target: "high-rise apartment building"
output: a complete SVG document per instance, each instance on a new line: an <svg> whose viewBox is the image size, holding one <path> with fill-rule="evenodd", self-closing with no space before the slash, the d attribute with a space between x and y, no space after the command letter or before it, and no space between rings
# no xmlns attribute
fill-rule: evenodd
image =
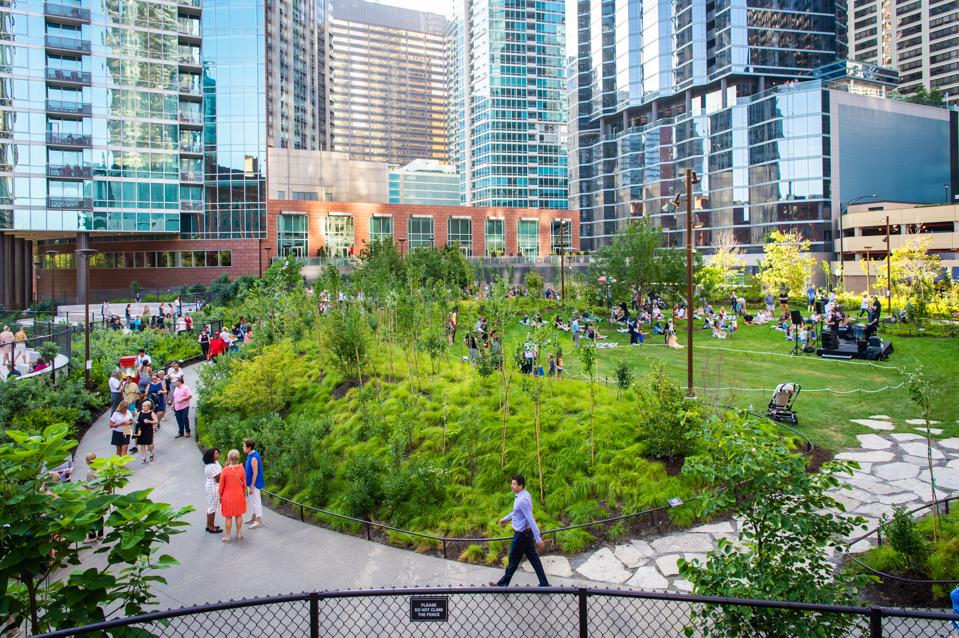
<svg viewBox="0 0 959 638"><path fill-rule="evenodd" d="M326 66L325 49L327 0L266 0L266 76L268 94L267 115L268 144L273 148L303 150L322 150L328 148L326 112Z"/></svg>
<svg viewBox="0 0 959 638"><path fill-rule="evenodd" d="M921 86L929 90L938 89L948 102L959 104L959 4L954 0L848 0L848 10L850 22L849 55L851 59L897 69L900 75L899 91L904 94L912 94Z"/></svg>
<svg viewBox="0 0 959 638"><path fill-rule="evenodd" d="M329 8L328 43L328 112L331 150L347 152L353 159L405 164L415 159L446 160L448 152L446 124L447 100L445 69L445 42L448 21L441 15L357 0L331 0Z"/></svg>
<svg viewBox="0 0 959 638"><path fill-rule="evenodd" d="M573 112L571 201L580 210L582 246L590 250L602 246L634 217L644 217L663 228L671 244L685 241L685 214L669 201L684 190L684 170L695 169L702 181L694 189L696 245L709 248L727 233L749 253L759 254L771 229L794 230L812 242L814 252L831 255L838 211L843 201L872 193L894 200L941 202L943 184L955 182L948 167L956 133L948 111L853 93L869 83L889 84L888 73L869 65L833 61L846 55L845 0L772 0L742 11L731 3L702 0L578 0L577 60L570 93Z"/></svg>
<svg viewBox="0 0 959 638"><path fill-rule="evenodd" d="M451 159L460 173L462 203L475 206L546 208L568 208L567 118L565 68L565 3L561 0L457 0L450 32L450 99Z"/></svg>

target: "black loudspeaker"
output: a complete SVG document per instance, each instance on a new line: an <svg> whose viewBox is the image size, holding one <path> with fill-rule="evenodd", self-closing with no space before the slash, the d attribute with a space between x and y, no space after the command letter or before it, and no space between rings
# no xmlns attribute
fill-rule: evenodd
<svg viewBox="0 0 959 638"><path fill-rule="evenodd" d="M823 349L831 350L835 350L839 348L839 340L838 336L835 332L829 331L824 331L822 335L822 345Z"/></svg>
<svg viewBox="0 0 959 638"><path fill-rule="evenodd" d="M880 337L873 335L868 338L868 347L873 348L882 348L882 342Z"/></svg>
<svg viewBox="0 0 959 638"><path fill-rule="evenodd" d="M804 324L804 320L800 311L792 310L790 313L791 321L792 325L801 326Z"/></svg>

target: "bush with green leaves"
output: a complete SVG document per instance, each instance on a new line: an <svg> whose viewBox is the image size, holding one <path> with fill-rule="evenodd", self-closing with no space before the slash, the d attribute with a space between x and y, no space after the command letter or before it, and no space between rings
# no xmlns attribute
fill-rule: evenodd
<svg viewBox="0 0 959 638"><path fill-rule="evenodd" d="M895 507L891 517L883 516L882 521L882 531L885 535L892 549L896 552L899 564L899 568L922 574L926 572L926 563L930 555L930 546L920 533L916 522L906 508L900 505Z"/></svg>
<svg viewBox="0 0 959 638"><path fill-rule="evenodd" d="M863 518L844 515L844 508L832 495L842 484L839 477L858 467L855 463L840 461L826 462L818 473L807 473L805 458L792 452L782 439L770 436L755 421L744 418L712 419L702 427L702 454L687 458L683 472L710 486L699 501L700 514L707 517L732 510L739 520L738 545L722 538L704 560L679 560L680 576L692 582L695 594L851 606L859 601L858 593L870 578L850 571L836 571L830 557L845 548L845 540L856 527L865 527ZM851 616L776 609L761 609L728 605L720 607L704 606L691 613L693 623L705 636L812 637L845 635L855 621Z"/></svg>
<svg viewBox="0 0 959 638"><path fill-rule="evenodd" d="M3 551L0 563L0 632L5 633L26 623L28 635L104 621L109 610L119 608L121 615L138 615L154 604L153 586L166 582L156 571L177 563L172 557L156 551L187 524L182 520L193 508L188 506L177 510L149 498L150 490L125 490L132 472L125 466L133 460L128 456L99 459L92 465L99 475L93 482L56 482L45 469L59 466L77 443L71 440L68 428L61 423L34 434L18 431L6 431L10 441L0 443L0 520L4 521L0 542ZM92 551L81 542L97 530L105 531L102 542ZM98 555L97 567L72 570L91 553Z"/></svg>
<svg viewBox="0 0 959 638"><path fill-rule="evenodd" d="M0 383L0 423L11 425L32 435L44 431L48 426L58 423L66 423L74 432L81 426L90 422L94 412L104 404L104 398L85 390L82 376L66 378L54 385L48 377L41 376ZM4 440L5 435L0 434L0 441Z"/></svg>
<svg viewBox="0 0 959 638"><path fill-rule="evenodd" d="M686 397L682 389L670 376L662 365L655 365L637 386L636 393L638 401L639 429L644 441L646 454L653 458L680 458L688 456L695 451L700 432L699 428L706 415L704 408L694 400Z"/></svg>
<svg viewBox="0 0 959 638"><path fill-rule="evenodd" d="M384 485L385 469L381 461L374 456L364 454L354 457L348 464L344 473L344 478L349 486L344 498L343 504L347 513L354 517L371 518L374 511L383 498L384 494Z"/></svg>

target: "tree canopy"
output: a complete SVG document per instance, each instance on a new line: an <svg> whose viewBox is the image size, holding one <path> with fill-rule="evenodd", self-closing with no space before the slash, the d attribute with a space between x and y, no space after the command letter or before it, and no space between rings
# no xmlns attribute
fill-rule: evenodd
<svg viewBox="0 0 959 638"><path fill-rule="evenodd" d="M615 236L609 244L603 247L595 254L590 271L595 278L605 275L613 297L627 297L634 291L641 295L651 292L674 292L681 289L685 283L686 267L684 250L664 246L663 231L643 218L629 224L625 231ZM701 257L696 254L697 263L701 263Z"/></svg>

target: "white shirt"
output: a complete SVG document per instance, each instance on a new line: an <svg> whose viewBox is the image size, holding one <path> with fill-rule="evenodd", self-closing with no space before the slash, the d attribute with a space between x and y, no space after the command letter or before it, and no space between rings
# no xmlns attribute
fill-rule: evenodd
<svg viewBox="0 0 959 638"><path fill-rule="evenodd" d="M122 413L116 410L110 418L112 430L123 432L125 424L129 427L132 427L132 415L129 411ZM131 423L127 424L128 419Z"/></svg>
<svg viewBox="0 0 959 638"><path fill-rule="evenodd" d="M136 367L140 367L145 364L151 364L152 361L149 355L145 354L142 357L138 355L136 359Z"/></svg>
<svg viewBox="0 0 959 638"><path fill-rule="evenodd" d="M167 375L170 381L171 386L175 385L176 381L184 376L184 369L177 370L171 366L167 371Z"/></svg>
<svg viewBox="0 0 959 638"><path fill-rule="evenodd" d="M108 382L110 393L120 393L122 389L122 384L120 380L114 376L111 376Z"/></svg>

